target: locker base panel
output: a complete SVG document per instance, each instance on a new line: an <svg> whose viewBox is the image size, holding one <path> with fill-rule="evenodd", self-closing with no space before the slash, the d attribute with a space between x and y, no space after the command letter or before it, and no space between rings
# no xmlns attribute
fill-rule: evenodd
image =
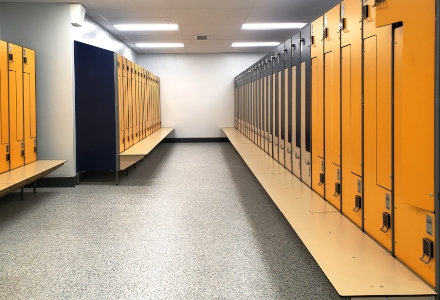
<svg viewBox="0 0 440 300"><path fill-rule="evenodd" d="M173 128L161 128L129 148L123 152L119 154L120 170L125 170L132 165L139 161L145 156L149 153L163 140L175 129Z"/></svg>
<svg viewBox="0 0 440 300"><path fill-rule="evenodd" d="M52 172L63 165L67 160L37 160L37 161L4 173L0 174L0 197L10 192L18 189L30 184Z"/></svg>
<svg viewBox="0 0 440 300"><path fill-rule="evenodd" d="M355 299L359 297L371 297L371 299L384 299L389 296L400 300L404 297L415 297L422 299L432 299L436 293L432 287L427 284L400 262L394 258L376 242L364 233L355 225L321 197L271 158L263 151L253 144L238 131L233 128L222 128L223 131L265 190L277 206L308 249L320 267L326 275L340 296Z"/></svg>

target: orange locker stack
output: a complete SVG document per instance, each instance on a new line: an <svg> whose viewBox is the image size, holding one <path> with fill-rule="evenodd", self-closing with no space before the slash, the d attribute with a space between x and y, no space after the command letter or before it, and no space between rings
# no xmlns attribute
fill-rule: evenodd
<svg viewBox="0 0 440 300"><path fill-rule="evenodd" d="M324 42L324 101L325 105L324 112L325 140L325 199L337 209L341 209L341 176L340 125L340 33L339 29L340 15L340 5L337 5L324 15L324 28L323 32Z"/></svg>
<svg viewBox="0 0 440 300"><path fill-rule="evenodd" d="M312 101L311 105L312 123L312 189L324 198L325 195L325 184L326 178L325 167L324 136L325 138L324 117L324 56L323 35L324 25L323 16L311 23L311 33L312 37L311 52L311 68L312 78L311 89Z"/></svg>
<svg viewBox="0 0 440 300"><path fill-rule="evenodd" d="M354 223L363 229L363 183L362 178L363 174L362 165L362 125L363 119L362 108L362 24L358 21L362 19L362 3L356 0L344 0L341 4L341 19L340 23L341 37L341 117L342 173L342 213L354 222Z"/></svg>
<svg viewBox="0 0 440 300"><path fill-rule="evenodd" d="M10 139L10 170L14 169L24 165L25 164L24 133L24 113L23 90L23 58L22 47L9 43L8 46L9 72L9 117Z"/></svg>
<svg viewBox="0 0 440 300"><path fill-rule="evenodd" d="M23 91L24 113L24 130L25 152L25 165L37 161L37 139L36 116L36 85L35 62L35 51L31 49L23 48Z"/></svg>
<svg viewBox="0 0 440 300"><path fill-rule="evenodd" d="M8 47L6 42L0 40L0 111L0 151L0 173L2 173L9 170L9 147L10 149L9 142L9 95L8 88L9 90L8 76L9 72L8 61Z"/></svg>

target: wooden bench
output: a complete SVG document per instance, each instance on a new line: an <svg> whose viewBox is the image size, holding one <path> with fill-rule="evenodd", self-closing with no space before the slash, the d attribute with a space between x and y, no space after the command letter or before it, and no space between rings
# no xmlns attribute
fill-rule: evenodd
<svg viewBox="0 0 440 300"><path fill-rule="evenodd" d="M332 206L262 150L234 128L222 128L224 133L268 194L293 228L337 291L340 296L349 298L382 297L397 297L411 297L411 299L433 299L436 294L433 288L424 282L362 231Z"/></svg>
<svg viewBox="0 0 440 300"><path fill-rule="evenodd" d="M123 152L119 153L119 170L123 171L142 159L148 154L164 139L175 129L173 128L161 128L144 139L140 141L134 145Z"/></svg>
<svg viewBox="0 0 440 300"><path fill-rule="evenodd" d="M30 184L34 183L34 194L36 191L36 180L43 177L52 172L63 165L67 160L38 160L34 162L12 170L8 171L4 173L0 174L0 197L14 190L21 189L21 199L23 199L23 187Z"/></svg>

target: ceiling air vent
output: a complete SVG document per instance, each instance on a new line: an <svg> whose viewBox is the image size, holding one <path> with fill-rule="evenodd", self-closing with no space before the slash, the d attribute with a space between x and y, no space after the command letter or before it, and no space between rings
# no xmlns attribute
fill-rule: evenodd
<svg viewBox="0 0 440 300"><path fill-rule="evenodd" d="M207 35L197 35L196 38L196 40L207 40L208 39Z"/></svg>

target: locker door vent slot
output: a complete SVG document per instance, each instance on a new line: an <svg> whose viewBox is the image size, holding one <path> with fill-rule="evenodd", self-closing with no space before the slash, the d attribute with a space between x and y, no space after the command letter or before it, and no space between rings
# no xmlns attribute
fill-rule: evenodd
<svg viewBox="0 0 440 300"><path fill-rule="evenodd" d="M421 261L426 264L429 264L432 259L433 257L434 259L433 242L427 238L423 238L423 253L421 257L420 258Z"/></svg>
<svg viewBox="0 0 440 300"><path fill-rule="evenodd" d="M359 212L362 207L362 200L361 196L357 195L355 197L355 206L353 210L355 212Z"/></svg>
<svg viewBox="0 0 440 300"><path fill-rule="evenodd" d="M336 197L338 197L340 195L341 191L341 184L338 182L336 182L335 185L335 192L333 196Z"/></svg>
<svg viewBox="0 0 440 300"><path fill-rule="evenodd" d="M385 212L383 212L383 224L380 230L385 233L388 232L391 227L391 215L389 213Z"/></svg>
<svg viewBox="0 0 440 300"><path fill-rule="evenodd" d="M320 173L319 176L319 181L318 185L320 186L324 184L325 180L325 176L324 173Z"/></svg>
<svg viewBox="0 0 440 300"><path fill-rule="evenodd" d="M369 16L369 7L368 5L364 5L362 8L362 20L366 20Z"/></svg>

